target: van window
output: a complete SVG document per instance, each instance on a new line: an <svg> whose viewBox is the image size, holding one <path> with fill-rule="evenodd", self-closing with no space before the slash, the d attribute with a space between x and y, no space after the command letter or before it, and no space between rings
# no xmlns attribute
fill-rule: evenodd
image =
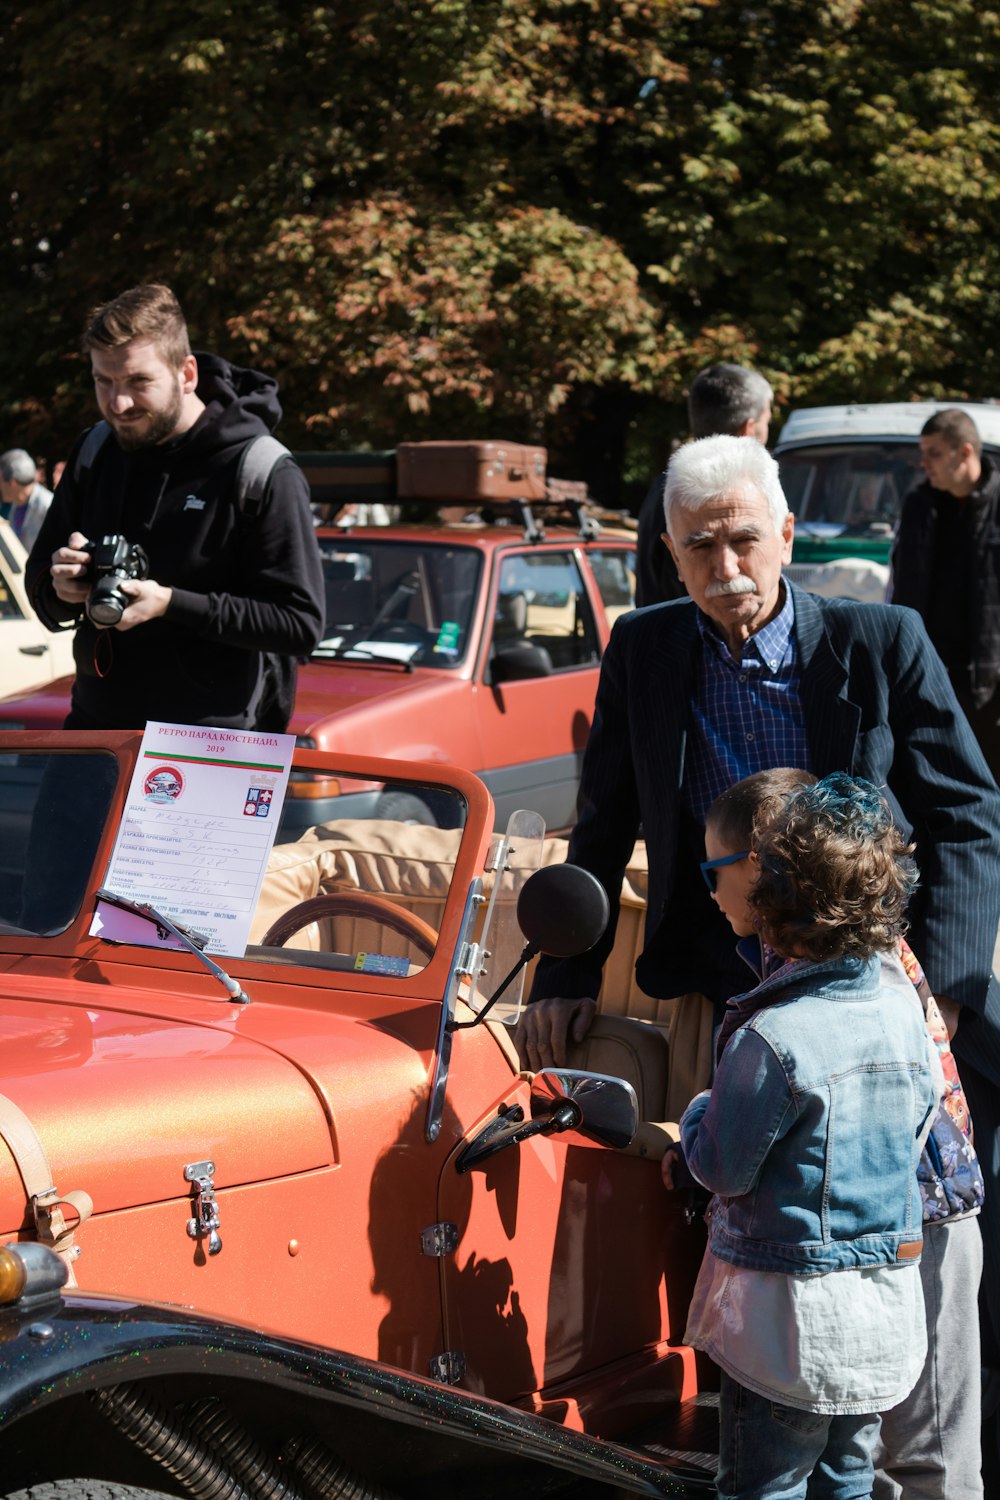
<svg viewBox="0 0 1000 1500"><path fill-rule="evenodd" d="M799 522L834 524L861 532L873 528L895 530L904 496L922 477L917 443L861 443L811 447L778 455L782 485L790 508Z"/></svg>

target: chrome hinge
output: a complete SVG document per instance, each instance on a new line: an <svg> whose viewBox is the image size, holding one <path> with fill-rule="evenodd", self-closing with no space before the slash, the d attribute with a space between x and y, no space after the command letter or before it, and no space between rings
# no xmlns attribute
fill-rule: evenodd
<svg viewBox="0 0 1000 1500"><path fill-rule="evenodd" d="M483 961L488 956L478 943L464 943L461 947L456 965L456 973L475 980L483 971Z"/></svg>
<svg viewBox="0 0 1000 1500"><path fill-rule="evenodd" d="M506 868L507 851L505 849L505 839L497 835L488 851L484 867L486 873L498 873Z"/></svg>
<svg viewBox="0 0 1000 1500"><path fill-rule="evenodd" d="M187 1234L193 1239L208 1238L207 1252L209 1256L217 1255L222 1250L222 1241L218 1232L220 1220L215 1195L214 1181L215 1165L210 1160L187 1164L183 1169L185 1179L192 1184L192 1205L195 1213L187 1222Z"/></svg>
<svg viewBox="0 0 1000 1500"><path fill-rule="evenodd" d="M447 1351L436 1356L429 1361L428 1370L431 1378L440 1382L455 1385L462 1381L465 1377L466 1361L464 1354L456 1351Z"/></svg>
<svg viewBox="0 0 1000 1500"><path fill-rule="evenodd" d="M429 1226L421 1232L421 1251L424 1256L439 1258L454 1253L458 1246L460 1236L457 1223L444 1221Z"/></svg>

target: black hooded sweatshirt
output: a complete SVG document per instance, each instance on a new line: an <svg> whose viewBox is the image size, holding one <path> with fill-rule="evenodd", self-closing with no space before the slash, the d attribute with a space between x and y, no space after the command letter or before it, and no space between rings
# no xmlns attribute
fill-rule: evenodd
<svg viewBox="0 0 1000 1500"><path fill-rule="evenodd" d="M240 511L235 474L248 442L272 430L281 415L275 380L259 372L237 368L212 355L198 354L198 395L206 407L192 427L176 439L124 453L112 432L99 449L92 468L75 474L82 437L71 455L27 564L29 594L41 619L52 630L76 623L73 716L82 727L142 728L148 720L273 730L286 728L294 697L295 659L309 655L321 636L324 610L322 573L305 478L290 457L280 459L272 472L263 506ZM51 581L51 557L75 529L92 541L118 533L147 553L149 577L174 591L164 616L124 631L96 628L81 611L58 600Z"/></svg>

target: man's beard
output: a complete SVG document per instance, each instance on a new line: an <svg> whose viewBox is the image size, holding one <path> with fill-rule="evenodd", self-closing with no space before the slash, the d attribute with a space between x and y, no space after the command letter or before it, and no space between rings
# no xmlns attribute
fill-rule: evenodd
<svg viewBox="0 0 1000 1500"><path fill-rule="evenodd" d="M120 447L126 451L133 451L156 445L168 439L174 434L181 417L183 406L183 396L178 388L170 405L162 410L144 413L145 420L135 426L127 422L119 425L112 419L111 423Z"/></svg>

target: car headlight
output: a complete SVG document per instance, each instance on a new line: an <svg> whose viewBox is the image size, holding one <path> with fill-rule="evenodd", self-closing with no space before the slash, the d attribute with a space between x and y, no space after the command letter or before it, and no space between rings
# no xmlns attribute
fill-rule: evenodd
<svg viewBox="0 0 1000 1500"><path fill-rule="evenodd" d="M0 1304L7 1305L19 1299L23 1292L27 1282L27 1270L24 1262L18 1253L5 1245L0 1250Z"/></svg>

